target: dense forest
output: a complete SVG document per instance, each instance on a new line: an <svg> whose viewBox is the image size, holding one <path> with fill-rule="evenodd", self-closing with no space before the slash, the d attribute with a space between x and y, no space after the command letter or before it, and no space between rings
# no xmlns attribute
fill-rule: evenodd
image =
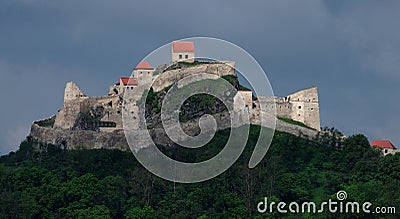
<svg viewBox="0 0 400 219"><path fill-rule="evenodd" d="M400 154L382 157L379 150L371 148L366 137L362 135L355 135L342 140L332 135L321 136L313 140L307 140L286 133L276 132L271 147L261 163L253 169L249 169L247 165L258 134L259 126L252 126L248 144L244 152L237 162L224 173L213 179L201 183L189 184L173 183L154 176L141 166L130 152L114 150L62 150L53 145L40 143L28 137L20 146L19 150L0 158L0 218L204 218L278 218L282 217L301 218L356 218L373 217L377 215L328 213L286 214L257 212L257 204L266 197L275 201L296 202L311 201L318 203L336 197L336 192L343 189L348 193L348 200L363 202L368 201L375 206L394 206L400 212ZM161 149L172 157L191 160L203 160L211 157L223 147L229 131L224 130L217 133L213 140L204 149L184 150L175 147ZM399 218L399 213L388 215L378 215L377 217Z"/></svg>

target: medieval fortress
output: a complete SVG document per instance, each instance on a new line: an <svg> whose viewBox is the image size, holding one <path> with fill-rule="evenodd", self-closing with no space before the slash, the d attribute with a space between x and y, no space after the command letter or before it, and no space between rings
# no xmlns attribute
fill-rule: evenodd
<svg viewBox="0 0 400 219"><path fill-rule="evenodd" d="M195 47L193 42L172 42L172 62L168 64L161 64L155 68L149 63L145 61L141 62L133 69L132 76L122 77L114 84L110 86L107 96L93 97L86 96L74 82L67 82L64 94L64 106L57 114L47 119L33 122L30 135L40 141L61 145L67 148L108 148L125 150L129 148L126 142L123 130L122 113L131 113L135 119L139 112L135 103L141 100L143 93L146 92L145 87L152 83L153 92L159 92L188 76L203 73L213 75L217 78L225 76L236 76L235 69L235 63L231 61L217 62L200 62L195 59ZM281 97L268 97L254 96L251 90L239 90L234 99L241 98L245 106L234 103L235 110L249 110L251 124L260 124L261 117L267 116L273 109L277 114L276 126L277 130L313 138L321 129L317 87L312 87ZM129 92L129 100L124 100L125 92ZM129 108L125 103L128 101L133 104ZM266 103L265 108L259 106ZM268 104L272 101L276 104Z"/></svg>

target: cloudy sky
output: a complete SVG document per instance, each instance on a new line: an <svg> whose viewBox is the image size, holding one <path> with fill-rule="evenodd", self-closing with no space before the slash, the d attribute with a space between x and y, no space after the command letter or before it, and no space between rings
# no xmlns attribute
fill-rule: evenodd
<svg viewBox="0 0 400 219"><path fill-rule="evenodd" d="M106 94L110 85L123 75L129 75L133 66L151 51L174 40L196 36L207 36L225 39L243 48L253 55L267 73L276 95L281 96L314 85L319 87L322 126L336 127L347 135L362 133L370 138L389 139L400 148L400 85L400 1L277 1L260 1L254 4L247 1L198 1L191 4L186 1L89 1L1 0L0 5L0 95L1 99L0 154L4 154L16 149L28 133L32 121L54 115L63 105L63 90L67 81L75 81L87 95L97 96Z"/></svg>

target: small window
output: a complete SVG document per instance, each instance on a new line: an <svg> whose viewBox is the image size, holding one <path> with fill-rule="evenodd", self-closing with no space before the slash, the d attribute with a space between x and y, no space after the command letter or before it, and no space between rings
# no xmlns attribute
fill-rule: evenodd
<svg viewBox="0 0 400 219"><path fill-rule="evenodd" d="M311 111L315 110L313 109L315 108L310 108Z"/></svg>
<svg viewBox="0 0 400 219"><path fill-rule="evenodd" d="M186 53L185 58L186 59L188 59L188 55Z"/></svg>
<svg viewBox="0 0 400 219"><path fill-rule="evenodd" d="M182 59L182 54L179 54L179 59Z"/></svg>
<svg viewBox="0 0 400 219"><path fill-rule="evenodd" d="M299 117L302 115L298 114Z"/></svg>
<svg viewBox="0 0 400 219"><path fill-rule="evenodd" d="M301 106L298 106L298 109L301 109Z"/></svg>

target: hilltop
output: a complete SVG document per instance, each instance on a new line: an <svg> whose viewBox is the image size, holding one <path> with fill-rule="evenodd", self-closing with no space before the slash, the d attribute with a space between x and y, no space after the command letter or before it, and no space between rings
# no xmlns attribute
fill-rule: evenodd
<svg viewBox="0 0 400 219"><path fill-rule="evenodd" d="M134 70L134 76L122 78L115 84L109 87L109 95L101 97L87 97L74 82L67 82L64 94L64 107L55 115L47 119L36 121L32 124L30 136L40 141L54 144L68 148L102 148L127 150L128 148L123 131L122 113L132 111L138 118L139 110L135 103L130 110L124 104L124 95L127 90L133 93L131 103L143 102L142 97L145 91L147 95L146 104L146 120L149 130L155 135L163 135L163 131L160 125L160 115L162 100L169 88L177 81L191 75L196 75L203 72L216 76L216 78L200 78L187 83L194 83L204 80L214 80L220 77L232 84L239 91L236 95L242 97L246 106L234 106L241 110L249 111L252 124L260 124L261 117L272 115L276 110L277 116L277 130L283 131L308 138L314 138L320 129L317 87L313 87L297 92L282 98L275 97L271 98L253 96L251 91L240 84L234 70L234 62L194 62L189 64L185 62L176 62L169 65L161 65L154 69L149 63L140 63ZM222 130L229 127L229 115L226 108L216 99L206 95L196 95L186 101L183 107L180 120L188 133L196 134L198 130L197 119L206 113L216 116L219 125L218 129ZM163 145L169 143L166 137L160 137L156 143ZM144 87L153 82L152 88L148 91ZM194 108L190 107L196 105L201 107Z"/></svg>

